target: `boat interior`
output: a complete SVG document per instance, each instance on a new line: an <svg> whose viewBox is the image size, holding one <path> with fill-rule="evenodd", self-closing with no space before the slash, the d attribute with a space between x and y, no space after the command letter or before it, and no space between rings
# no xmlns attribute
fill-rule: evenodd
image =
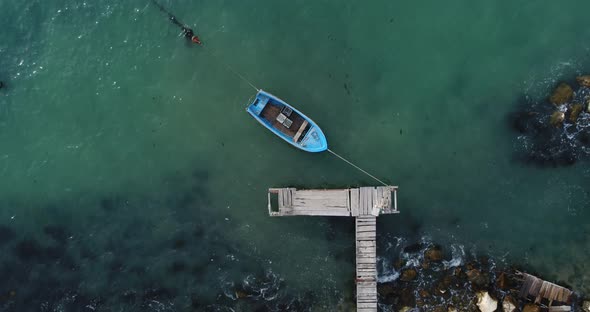
<svg viewBox="0 0 590 312"><path fill-rule="evenodd" d="M291 108L280 103L269 100L262 111L260 116L271 124L271 126L291 138L296 143L300 142L312 126L304 118Z"/></svg>

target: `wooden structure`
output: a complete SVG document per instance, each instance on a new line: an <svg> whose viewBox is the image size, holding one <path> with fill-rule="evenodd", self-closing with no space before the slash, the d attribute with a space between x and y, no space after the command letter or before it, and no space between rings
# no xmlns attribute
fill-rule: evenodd
<svg viewBox="0 0 590 312"><path fill-rule="evenodd" d="M270 188L268 192L268 206L269 216L334 216L355 217L356 239L356 274L357 296L357 311L368 312L377 312L377 280L376 257L376 217L382 214L398 213L397 204L397 186L380 186L376 187L367 187L330 190L298 190L294 188ZM276 195L276 199L272 198Z"/></svg>
<svg viewBox="0 0 590 312"><path fill-rule="evenodd" d="M397 187L393 186L381 186L377 187L366 187L346 189L324 190L298 190L294 188L270 188L268 194L268 208L270 216L295 216L299 215L314 216L354 216L352 217L397 213ZM277 195L278 210L273 209L271 197L274 193Z"/></svg>
<svg viewBox="0 0 590 312"><path fill-rule="evenodd" d="M520 273L523 277L523 283L520 289L519 295L523 298L533 298L534 303L547 305L550 311L571 311L571 304L573 292L568 289L547 281L545 281L532 275L525 273Z"/></svg>

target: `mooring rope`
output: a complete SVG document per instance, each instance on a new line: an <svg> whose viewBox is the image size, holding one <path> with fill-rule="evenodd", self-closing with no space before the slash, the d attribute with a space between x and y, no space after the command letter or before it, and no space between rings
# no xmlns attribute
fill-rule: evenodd
<svg viewBox="0 0 590 312"><path fill-rule="evenodd" d="M203 47L208 53L214 57L222 64L231 72L248 84L258 92L260 89L256 87L253 83L227 63L222 60L212 49L203 45Z"/></svg>
<svg viewBox="0 0 590 312"><path fill-rule="evenodd" d="M387 186L387 184L361 168L351 162L333 151L329 149L327 149L328 152L342 160L368 176L372 178L378 182L385 186Z"/></svg>

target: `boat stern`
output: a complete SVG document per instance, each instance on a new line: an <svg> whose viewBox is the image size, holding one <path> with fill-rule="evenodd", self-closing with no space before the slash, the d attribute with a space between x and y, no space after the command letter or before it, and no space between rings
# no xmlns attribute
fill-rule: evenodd
<svg viewBox="0 0 590 312"><path fill-rule="evenodd" d="M252 102L250 102L246 110L251 114L255 116L261 115L260 114L267 104L269 100L269 98L261 89L256 95L256 96Z"/></svg>

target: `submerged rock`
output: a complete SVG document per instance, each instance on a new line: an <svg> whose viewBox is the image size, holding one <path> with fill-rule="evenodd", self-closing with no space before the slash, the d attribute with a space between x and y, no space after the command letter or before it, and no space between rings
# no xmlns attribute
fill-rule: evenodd
<svg viewBox="0 0 590 312"><path fill-rule="evenodd" d="M536 305L531 303L527 303L523 308L522 312L539 312L541 311L540 307Z"/></svg>
<svg viewBox="0 0 590 312"><path fill-rule="evenodd" d="M572 100L573 96L573 89L566 83L562 83L557 86L557 87L552 94L549 99L550 102L555 105L561 105L566 103Z"/></svg>
<svg viewBox="0 0 590 312"><path fill-rule="evenodd" d="M57 225L48 225L43 228L43 232L48 236L57 242L63 244L65 244L71 235L67 230L67 229L61 226Z"/></svg>
<svg viewBox="0 0 590 312"><path fill-rule="evenodd" d="M432 247L431 247L425 251L424 256L427 261L438 262L438 261L442 261L443 257L442 249L438 246L434 246Z"/></svg>
<svg viewBox="0 0 590 312"><path fill-rule="evenodd" d="M496 286L501 289L504 290L508 290L510 287L510 281L505 272L502 272L498 277L496 280Z"/></svg>
<svg viewBox="0 0 590 312"><path fill-rule="evenodd" d="M447 312L447 308L441 305L437 306L433 309L433 312Z"/></svg>
<svg viewBox="0 0 590 312"><path fill-rule="evenodd" d="M420 243L416 243L404 247L403 250L403 252L408 253L416 253L420 251L424 248L424 244Z"/></svg>
<svg viewBox="0 0 590 312"><path fill-rule="evenodd" d="M16 236L14 231L9 227L8 226L0 225L0 245L2 245L8 242L14 238Z"/></svg>
<svg viewBox="0 0 590 312"><path fill-rule="evenodd" d="M467 276L467 277L473 287L480 289L485 288L487 287L489 283L489 279L487 275L488 274L482 273L477 269L472 269L466 272Z"/></svg>
<svg viewBox="0 0 590 312"><path fill-rule="evenodd" d="M426 290L423 289L419 290L419 293L420 297L424 298L428 298L432 295Z"/></svg>
<svg viewBox="0 0 590 312"><path fill-rule="evenodd" d="M509 295L503 299L502 306L502 311L505 312L515 312L517 309L517 304L513 298Z"/></svg>
<svg viewBox="0 0 590 312"><path fill-rule="evenodd" d="M236 290L235 293L236 298L238 299L242 299L247 298L249 297L248 293L244 292L246 291L240 290Z"/></svg>
<svg viewBox="0 0 590 312"><path fill-rule="evenodd" d="M568 111L569 115L569 121L572 123L576 123L579 116L584 109L584 106L581 104L577 103L573 105L572 105Z"/></svg>
<svg viewBox="0 0 590 312"><path fill-rule="evenodd" d="M43 247L36 241L28 238L23 240L16 245L14 249L14 253L21 261L34 260L39 260L43 259L45 255Z"/></svg>
<svg viewBox="0 0 590 312"><path fill-rule="evenodd" d="M589 87L590 87L590 75L582 75L584 76L580 76L576 77L576 80L580 86Z"/></svg>
<svg viewBox="0 0 590 312"><path fill-rule="evenodd" d="M415 279L417 275L417 271L414 269L406 269L402 271L400 279L401 281L405 281L406 282L411 281Z"/></svg>
<svg viewBox="0 0 590 312"><path fill-rule="evenodd" d="M497 310L498 304L497 300L496 300L489 295L489 293L484 291L485 292L478 292L477 294L478 302L477 300L477 305L480 311L483 312L493 312Z"/></svg>
<svg viewBox="0 0 590 312"><path fill-rule="evenodd" d="M558 127L562 125L564 120L565 120L565 116L564 112L558 111L556 111L551 115L550 120L550 124L555 127Z"/></svg>

